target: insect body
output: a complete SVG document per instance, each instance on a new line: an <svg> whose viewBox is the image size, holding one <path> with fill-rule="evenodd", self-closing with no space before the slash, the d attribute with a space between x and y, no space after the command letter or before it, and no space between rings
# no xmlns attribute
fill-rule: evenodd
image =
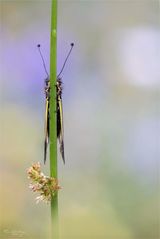
<svg viewBox="0 0 160 239"><path fill-rule="evenodd" d="M65 60L61 70L57 77L56 86L56 96L57 106L56 104L57 111L56 109L57 117L57 137L59 141L60 148L60 152L64 163L65 163L64 146L64 138L63 119L63 115L62 96L62 80L60 76L64 68L70 54L74 45L75 44L71 43L71 48ZM47 75L47 77L45 80L45 132L44 151L44 163L46 162L47 154L47 148L49 143L50 133L49 123L50 119L50 80L49 75L46 69L45 63L40 49L40 45L38 45L38 47L42 60L45 71Z"/></svg>

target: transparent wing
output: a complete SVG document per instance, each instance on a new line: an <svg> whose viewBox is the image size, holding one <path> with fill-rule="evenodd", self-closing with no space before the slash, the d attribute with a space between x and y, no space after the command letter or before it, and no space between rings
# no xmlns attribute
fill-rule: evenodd
<svg viewBox="0 0 160 239"><path fill-rule="evenodd" d="M44 149L44 163L46 162L47 154L47 149L49 141L49 101L50 100L46 99L45 112L45 128L44 126L45 130L45 134Z"/></svg>
<svg viewBox="0 0 160 239"><path fill-rule="evenodd" d="M60 115L58 116L59 118L58 123L59 125L58 124L59 132L58 136L60 147L60 151L64 164L65 162L64 147L64 134L63 119L63 109L62 100L60 96L58 98L58 106L57 108L59 112L56 113Z"/></svg>

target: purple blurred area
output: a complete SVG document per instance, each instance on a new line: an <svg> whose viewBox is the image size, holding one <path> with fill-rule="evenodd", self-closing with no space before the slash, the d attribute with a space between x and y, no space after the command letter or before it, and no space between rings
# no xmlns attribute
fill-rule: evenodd
<svg viewBox="0 0 160 239"><path fill-rule="evenodd" d="M158 108L159 96L159 57L158 53L160 32L158 27L159 9L158 1L119 0L93 1L69 1L59 1L58 7L57 71L59 73L70 47L70 43L74 42L75 46L62 75L64 85L63 96L65 143L66 165L64 166L59 156L59 179L62 189L59 194L60 224L61 239L104 239L108 238L125 239L159 239L159 216L158 206L159 196L159 154L158 150L159 122ZM49 163L43 167L44 113L45 98L44 93L44 80L46 76L37 48L37 44L41 44L43 55L49 72L50 40L50 25L51 1L45 1L12 0L7 1L1 0L0 5L0 78L1 154L1 195L0 238L49 238L50 212L50 206L42 203L35 205L34 196L29 190L26 169L34 162L40 161L44 172L49 174Z"/></svg>

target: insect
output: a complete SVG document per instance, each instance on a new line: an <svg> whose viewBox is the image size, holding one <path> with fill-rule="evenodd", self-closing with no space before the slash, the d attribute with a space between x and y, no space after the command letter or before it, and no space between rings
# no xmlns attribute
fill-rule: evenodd
<svg viewBox="0 0 160 239"><path fill-rule="evenodd" d="M64 138L63 119L63 114L62 95L62 80L61 75L64 69L68 59L70 55L74 45L74 43L71 43L71 47L64 62L60 72L57 76L56 85L56 98L57 104L56 108L57 118L57 137L59 141L60 148L60 152L64 163L65 163L64 146ZM44 164L45 164L47 157L47 150L49 142L50 134L49 122L50 120L50 79L42 53L40 48L40 44L37 45L41 57L45 72L47 76L45 80L45 85L44 89L45 93L45 131L44 150Z"/></svg>

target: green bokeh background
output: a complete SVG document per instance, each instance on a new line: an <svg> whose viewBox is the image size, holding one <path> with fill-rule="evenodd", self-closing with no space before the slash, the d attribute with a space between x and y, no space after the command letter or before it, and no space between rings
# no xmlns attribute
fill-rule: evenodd
<svg viewBox="0 0 160 239"><path fill-rule="evenodd" d="M159 5L158 0L107 0L103 1L81 0L67 0L58 2L58 72L61 67L68 51L70 42L74 41L75 47L63 74L64 90L63 98L64 108L65 144L66 165L64 166L59 156L59 179L62 189L59 193L59 208L60 234L62 239L160 239L158 221L159 221L158 196L159 189L158 152L158 107L159 95L158 72L158 41L159 33L158 29ZM43 166L44 114L44 82L45 74L36 47L37 43L41 43L47 66L49 69L50 15L51 1L29 0L16 0L10 1L0 0L0 113L1 149L0 153L1 161L0 173L1 177L0 191L1 195L0 224L1 228L0 237L5 239L12 238L49 238L50 216L50 206L43 203L35 204L35 197L29 189L26 169L34 162L41 161L44 173L49 174L48 166Z"/></svg>

